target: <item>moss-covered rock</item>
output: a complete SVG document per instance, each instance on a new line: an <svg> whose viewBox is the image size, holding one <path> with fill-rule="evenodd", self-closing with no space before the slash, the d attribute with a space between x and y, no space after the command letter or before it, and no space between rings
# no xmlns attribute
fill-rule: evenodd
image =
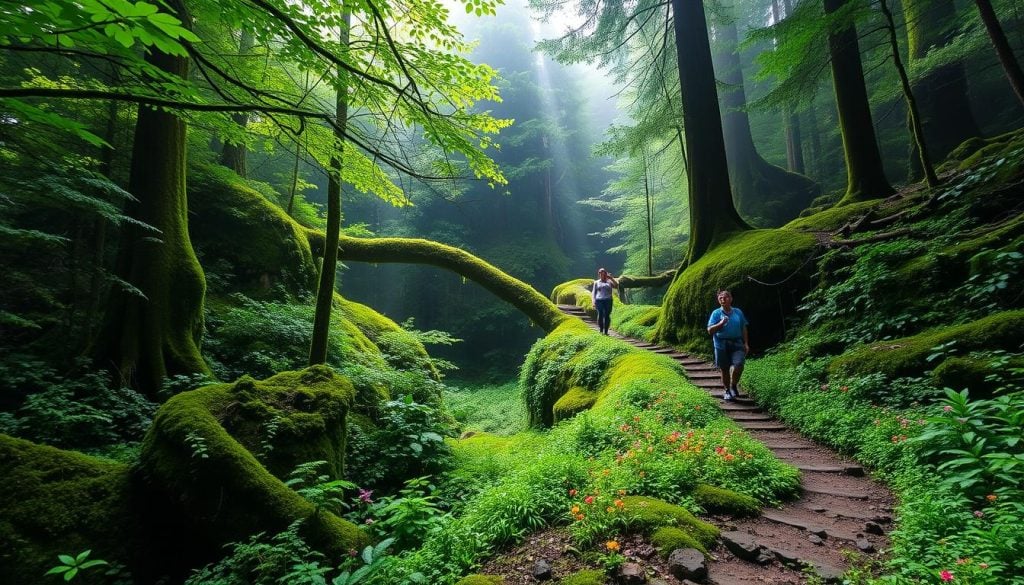
<svg viewBox="0 0 1024 585"><path fill-rule="evenodd" d="M211 292L215 294L228 291L244 293L255 298L273 297L282 292L297 296L314 291L317 271L305 231L282 210L227 169L215 166L195 165L190 168L189 187L189 232L202 264L208 272L223 280L211 282Z"/></svg>
<svg viewBox="0 0 1024 585"><path fill-rule="evenodd" d="M914 336L866 344L853 349L833 360L829 367L831 373L837 375L860 374L879 372L891 378L916 375L929 368L928 356L934 353L939 346L955 342L949 351L960 353L973 351L1002 349L1012 351L1017 349L1024 338L1024 309L996 313L974 322L929 330Z"/></svg>
<svg viewBox="0 0 1024 585"><path fill-rule="evenodd" d="M645 530L651 530L666 526L673 526L682 530L691 536L702 545L701 550L705 550L709 546L717 539L719 532L716 527L697 518L684 508L655 498L639 496L628 496L623 498L623 514L630 527Z"/></svg>
<svg viewBox="0 0 1024 585"><path fill-rule="evenodd" d="M604 571L589 569L583 569L559 581L559 585L604 585L607 581L607 577Z"/></svg>
<svg viewBox="0 0 1024 585"><path fill-rule="evenodd" d="M725 514L736 516L755 516L759 514L761 506L755 498L728 489L700 483L691 494L697 504L709 512Z"/></svg>
<svg viewBox="0 0 1024 585"><path fill-rule="evenodd" d="M812 261L817 243L814 235L786 229L771 230L753 230L736 233L714 247L677 277L666 294L655 338L693 351L710 352L711 342L706 329L708 317L717 304L715 299L718 289L726 288L732 291L736 304L749 318L751 346L764 349L782 339L786 317L792 315L803 294L810 288L810 278L816 268ZM759 282L786 284L778 286L763 285Z"/></svg>
<svg viewBox="0 0 1024 585"><path fill-rule="evenodd" d="M783 229L811 231L833 231L863 215L878 206L884 200L880 199L874 199L841 206L831 206L812 214L794 220L785 225Z"/></svg>
<svg viewBox="0 0 1024 585"><path fill-rule="evenodd" d="M87 549L92 549L91 558L124 564L139 577L142 553L136 549L145 539L141 530L131 472L128 466L0 435L0 576L0 583L41 583L46 581L42 574L59 563L57 554L76 555ZM103 583L98 574L104 571L94 569L95 575L86 570L75 582Z"/></svg>
<svg viewBox="0 0 1024 585"><path fill-rule="evenodd" d="M597 401L597 393L588 390L579 386L575 386L560 397L552 407L553 419L555 423L569 418L590 408Z"/></svg>
<svg viewBox="0 0 1024 585"><path fill-rule="evenodd" d="M706 548L692 536L687 532L677 527L671 526L665 526L656 529L650 536L652 543L663 557L670 555L674 550L682 548L692 548L707 554Z"/></svg>
<svg viewBox="0 0 1024 585"><path fill-rule="evenodd" d="M316 512L313 506L289 488L260 462L261 457L281 475L298 463L316 460L328 460L334 474L339 475L343 464L346 414L354 395L350 384L320 365L300 372L286 372L262 382L244 378L233 384L218 384L177 395L160 408L144 441L139 469L157 507L165 513L163 521L183 539L184 560L191 567L208 561L224 544L241 541L258 532L279 533L296 519L306 519L302 531L314 547L333 555L364 546L369 538L357 527L326 512ZM277 420L277 430L270 433L270 423Z"/></svg>
<svg viewBox="0 0 1024 585"><path fill-rule="evenodd" d="M504 585L505 581L503 577L494 575L474 574L461 578L455 585Z"/></svg>

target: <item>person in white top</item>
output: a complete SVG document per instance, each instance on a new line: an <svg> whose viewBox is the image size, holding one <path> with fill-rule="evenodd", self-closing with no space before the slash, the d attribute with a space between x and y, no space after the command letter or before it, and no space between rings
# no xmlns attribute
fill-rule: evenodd
<svg viewBox="0 0 1024 585"><path fill-rule="evenodd" d="M599 330L607 336L610 324L610 319L613 303L613 288L618 288L618 282L613 276L609 274L605 268L599 268L598 273L598 279L595 280L591 288L592 296L592 302L597 312Z"/></svg>

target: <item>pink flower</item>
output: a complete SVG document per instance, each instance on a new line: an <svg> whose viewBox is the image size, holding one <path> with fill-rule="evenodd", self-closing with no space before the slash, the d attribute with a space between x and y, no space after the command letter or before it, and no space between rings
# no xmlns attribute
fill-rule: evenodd
<svg viewBox="0 0 1024 585"><path fill-rule="evenodd" d="M943 411L945 412L949 412L952 411L952 407L948 405L947 405L943 407Z"/></svg>
<svg viewBox="0 0 1024 585"><path fill-rule="evenodd" d="M939 572L940 579L944 582L948 582L954 580L954 574L947 570L943 570Z"/></svg>
<svg viewBox="0 0 1024 585"><path fill-rule="evenodd" d="M984 516L984 512L980 510L977 510L973 513L976 518L981 518Z"/></svg>
<svg viewBox="0 0 1024 585"><path fill-rule="evenodd" d="M979 568L983 569L987 569L989 566L989 564L984 562L978 564Z"/></svg>
<svg viewBox="0 0 1024 585"><path fill-rule="evenodd" d="M372 497L373 490L359 489L359 493L358 497L360 501L367 504L372 503Z"/></svg>

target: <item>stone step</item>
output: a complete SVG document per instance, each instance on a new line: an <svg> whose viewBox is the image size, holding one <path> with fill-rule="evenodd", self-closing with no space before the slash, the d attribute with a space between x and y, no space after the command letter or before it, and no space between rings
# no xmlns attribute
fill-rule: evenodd
<svg viewBox="0 0 1024 585"><path fill-rule="evenodd" d="M733 402L724 402L719 405L722 410L732 412L742 412L759 413L763 411L760 408L754 405L748 404L744 404Z"/></svg>
<svg viewBox="0 0 1024 585"><path fill-rule="evenodd" d="M824 488L820 488L815 486L801 485L802 491L810 493L832 495L832 496L859 500L867 500L870 498L869 493L849 490L837 490L830 487Z"/></svg>
<svg viewBox="0 0 1024 585"><path fill-rule="evenodd" d="M705 378L701 379L691 380L696 386L704 388L710 388L719 389L723 388L722 384L720 379L710 379Z"/></svg>
<svg viewBox="0 0 1024 585"><path fill-rule="evenodd" d="M754 413L740 412L736 413L732 412L727 412L727 415L733 420L739 422L741 421L746 422L766 422L775 420L772 416L762 413Z"/></svg>
<svg viewBox="0 0 1024 585"><path fill-rule="evenodd" d="M788 430L786 426L780 423L770 422L750 422L738 421L739 425L746 430L775 431L783 431Z"/></svg>
<svg viewBox="0 0 1024 585"><path fill-rule="evenodd" d="M654 353L663 354L673 354L684 355L674 348L658 346L658 347L648 350Z"/></svg>
<svg viewBox="0 0 1024 585"><path fill-rule="evenodd" d="M763 442L764 445L773 451L778 450L808 450L815 449L813 445L801 443L775 443Z"/></svg>
<svg viewBox="0 0 1024 585"><path fill-rule="evenodd" d="M803 472L820 473L834 473L856 477L864 477L864 468L858 465L837 465L824 463L820 464L801 463L795 466Z"/></svg>
<svg viewBox="0 0 1024 585"><path fill-rule="evenodd" d="M827 584L839 582L844 571L841 567L841 558L836 555L823 556L812 544L802 544L798 549L792 550L784 549L773 544L775 540L769 535L754 534L735 530L721 533L721 539L726 549L736 557L745 561L765 566L774 560L786 566L801 569L805 566L812 566ZM712 575L713 582L719 583L717 575Z"/></svg>
<svg viewBox="0 0 1024 585"><path fill-rule="evenodd" d="M691 379L715 379L720 380L721 376L717 370L707 369L709 370L691 370L687 368L687 376Z"/></svg>

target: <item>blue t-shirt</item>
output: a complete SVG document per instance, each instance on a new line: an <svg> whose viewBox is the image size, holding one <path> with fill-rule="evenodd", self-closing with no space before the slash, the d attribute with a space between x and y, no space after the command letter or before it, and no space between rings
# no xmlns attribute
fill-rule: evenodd
<svg viewBox="0 0 1024 585"><path fill-rule="evenodd" d="M714 347L719 348L725 348L725 341L743 341L742 333L743 328L749 324L745 316L741 310L736 307L733 307L728 315L729 319L725 326L713 334ZM720 306L711 313L707 327L717 324L721 320L724 312Z"/></svg>

